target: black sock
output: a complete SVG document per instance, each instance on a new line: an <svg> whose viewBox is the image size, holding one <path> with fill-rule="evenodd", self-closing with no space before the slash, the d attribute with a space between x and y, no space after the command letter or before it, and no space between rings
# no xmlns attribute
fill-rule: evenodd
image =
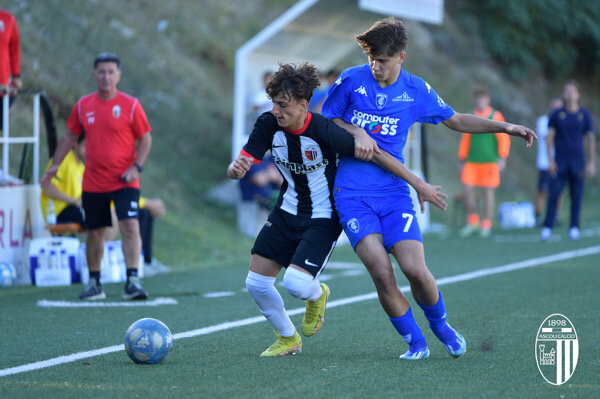
<svg viewBox="0 0 600 399"><path fill-rule="evenodd" d="M136 269L127 269L126 271L127 279L128 281L130 277L137 277L138 275L138 270Z"/></svg>
<svg viewBox="0 0 600 399"><path fill-rule="evenodd" d="M96 281L96 284L100 284L100 272L90 272L90 282L92 279Z"/></svg>

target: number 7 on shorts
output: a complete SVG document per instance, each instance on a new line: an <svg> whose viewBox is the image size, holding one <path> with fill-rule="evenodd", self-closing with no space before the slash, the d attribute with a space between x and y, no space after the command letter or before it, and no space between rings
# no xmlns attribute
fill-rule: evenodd
<svg viewBox="0 0 600 399"><path fill-rule="evenodd" d="M407 219L403 232L406 233L408 232L411 226L414 216L410 213L402 213L402 217L406 219Z"/></svg>

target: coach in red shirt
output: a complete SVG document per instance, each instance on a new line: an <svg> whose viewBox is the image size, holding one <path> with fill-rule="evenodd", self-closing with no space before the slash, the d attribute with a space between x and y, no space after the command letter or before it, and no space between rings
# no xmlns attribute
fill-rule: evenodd
<svg viewBox="0 0 600 399"><path fill-rule="evenodd" d="M18 28L15 17L6 10L0 9L0 130L2 130L2 118L3 112L2 101L3 93L9 90L11 94L10 103L14 102L14 96L21 87L22 83L20 77L20 45Z"/></svg>
<svg viewBox="0 0 600 399"><path fill-rule="evenodd" d="M141 248L138 217L139 187L139 176L150 151L152 142L150 127L145 112L137 99L116 89L121 76L120 59L114 53L102 53L95 59L93 76L98 88L97 92L84 96L75 104L67 123L67 130L61 139L54 155L53 164L49 167L41 181L43 188L48 185L71 146L82 132L86 131L85 160L86 167L83 179L82 205L85 213L84 226L87 230L86 255L90 276L90 281L78 298L87 300L104 299L106 296L100 283L100 269L104 246L104 236L106 227L111 225L110 203L114 201L122 238L123 251L127 268L127 279L123 299L146 299L148 295L139 282L137 271Z"/></svg>

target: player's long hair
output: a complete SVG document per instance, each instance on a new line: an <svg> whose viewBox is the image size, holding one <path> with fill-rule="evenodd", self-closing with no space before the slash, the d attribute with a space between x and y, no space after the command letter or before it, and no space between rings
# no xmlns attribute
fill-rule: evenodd
<svg viewBox="0 0 600 399"><path fill-rule="evenodd" d="M367 31L360 35L356 36L356 40L366 54L373 58L380 56L394 56L407 48L408 40L406 29L401 21L393 17L389 17L375 22Z"/></svg>
<svg viewBox="0 0 600 399"><path fill-rule="evenodd" d="M266 89L268 95L272 99L281 94L297 100L303 99L310 101L314 90L320 85L319 75L315 66L306 62L300 65L294 64L280 64L279 70L272 75L267 84Z"/></svg>

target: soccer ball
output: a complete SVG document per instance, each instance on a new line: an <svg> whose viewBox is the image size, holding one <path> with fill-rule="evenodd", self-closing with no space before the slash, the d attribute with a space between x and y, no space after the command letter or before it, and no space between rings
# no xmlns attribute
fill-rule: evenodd
<svg viewBox="0 0 600 399"><path fill-rule="evenodd" d="M0 262L0 288L4 288L15 284L17 276L16 271L13 265L7 262Z"/></svg>
<svg viewBox="0 0 600 399"><path fill-rule="evenodd" d="M125 336L124 346L127 353L132 360L137 363L150 364L155 364L160 362L167 356L171 349L172 345L172 335L168 327L160 321L152 318L144 318L133 323L128 329Z"/></svg>

